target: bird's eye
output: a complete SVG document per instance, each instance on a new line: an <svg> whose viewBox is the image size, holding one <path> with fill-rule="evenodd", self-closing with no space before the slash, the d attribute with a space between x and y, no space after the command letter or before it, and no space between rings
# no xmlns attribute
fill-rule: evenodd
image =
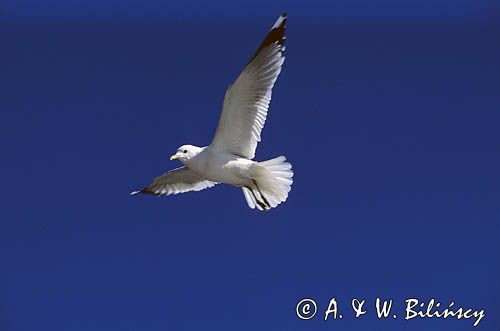
<svg viewBox="0 0 500 331"><path fill-rule="evenodd" d="M183 153L187 153L187 150L183 150Z"/></svg>

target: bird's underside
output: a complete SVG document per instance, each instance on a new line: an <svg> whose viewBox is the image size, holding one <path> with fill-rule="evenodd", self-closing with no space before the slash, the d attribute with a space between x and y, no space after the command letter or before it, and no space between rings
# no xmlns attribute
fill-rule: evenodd
<svg viewBox="0 0 500 331"><path fill-rule="evenodd" d="M146 187L131 194L142 193L156 195L167 195L200 190L212 187L221 182L241 187L249 207L261 210L268 210L285 201L291 188L293 173L289 164L283 156L262 162L253 162L257 145L261 138L261 133L266 119L273 87L284 63L286 15L282 13L236 80L226 91L222 110L217 129L211 144L205 148L188 145L182 145L171 159L179 159L185 166L167 172L156 178ZM221 155L231 155L236 159L245 160L252 165L234 164L234 169L225 165L224 160L220 160ZM226 181L233 176L241 176L241 182L231 179ZM221 163L221 167L213 165Z"/></svg>

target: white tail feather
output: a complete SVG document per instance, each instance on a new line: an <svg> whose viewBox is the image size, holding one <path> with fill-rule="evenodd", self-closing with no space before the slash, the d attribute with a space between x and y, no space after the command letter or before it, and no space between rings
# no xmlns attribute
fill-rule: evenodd
<svg viewBox="0 0 500 331"><path fill-rule="evenodd" d="M256 208L260 210L267 210L275 207L286 200L291 189L293 173L291 164L287 162L285 156L281 156L276 158L254 164L251 168L251 178L257 184L250 188L243 187L243 192L248 205L252 209Z"/></svg>

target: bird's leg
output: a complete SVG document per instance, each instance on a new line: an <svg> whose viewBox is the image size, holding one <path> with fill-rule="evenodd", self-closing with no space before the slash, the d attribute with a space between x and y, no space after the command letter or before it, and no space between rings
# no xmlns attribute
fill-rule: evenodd
<svg viewBox="0 0 500 331"><path fill-rule="evenodd" d="M269 207L258 198L255 193L253 189L252 188L247 186L248 190L249 189L257 203L263 210L267 210Z"/></svg>
<svg viewBox="0 0 500 331"><path fill-rule="evenodd" d="M252 180L253 182L258 191L264 202L268 207L269 208L270 208L270 204L269 203L261 191L258 185L257 186L257 182L253 179Z"/></svg>

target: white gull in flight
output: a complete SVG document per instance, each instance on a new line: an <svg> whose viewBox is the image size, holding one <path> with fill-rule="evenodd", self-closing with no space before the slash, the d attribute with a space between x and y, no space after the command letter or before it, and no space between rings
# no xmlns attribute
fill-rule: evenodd
<svg viewBox="0 0 500 331"><path fill-rule="evenodd" d="M242 188L247 203L250 208L266 211L285 201L291 188L293 174L291 164L287 162L285 157L281 156L262 162L253 161L257 144L261 139L261 132L265 122L274 84L280 72L284 61L286 16L283 12L237 79L226 91L221 115L215 135L210 145L203 147L184 145L178 148L171 160L179 159L185 166L166 172L153 180L151 184L140 190L130 193L133 195L141 193L156 195L167 195L207 189L221 182Z"/></svg>

